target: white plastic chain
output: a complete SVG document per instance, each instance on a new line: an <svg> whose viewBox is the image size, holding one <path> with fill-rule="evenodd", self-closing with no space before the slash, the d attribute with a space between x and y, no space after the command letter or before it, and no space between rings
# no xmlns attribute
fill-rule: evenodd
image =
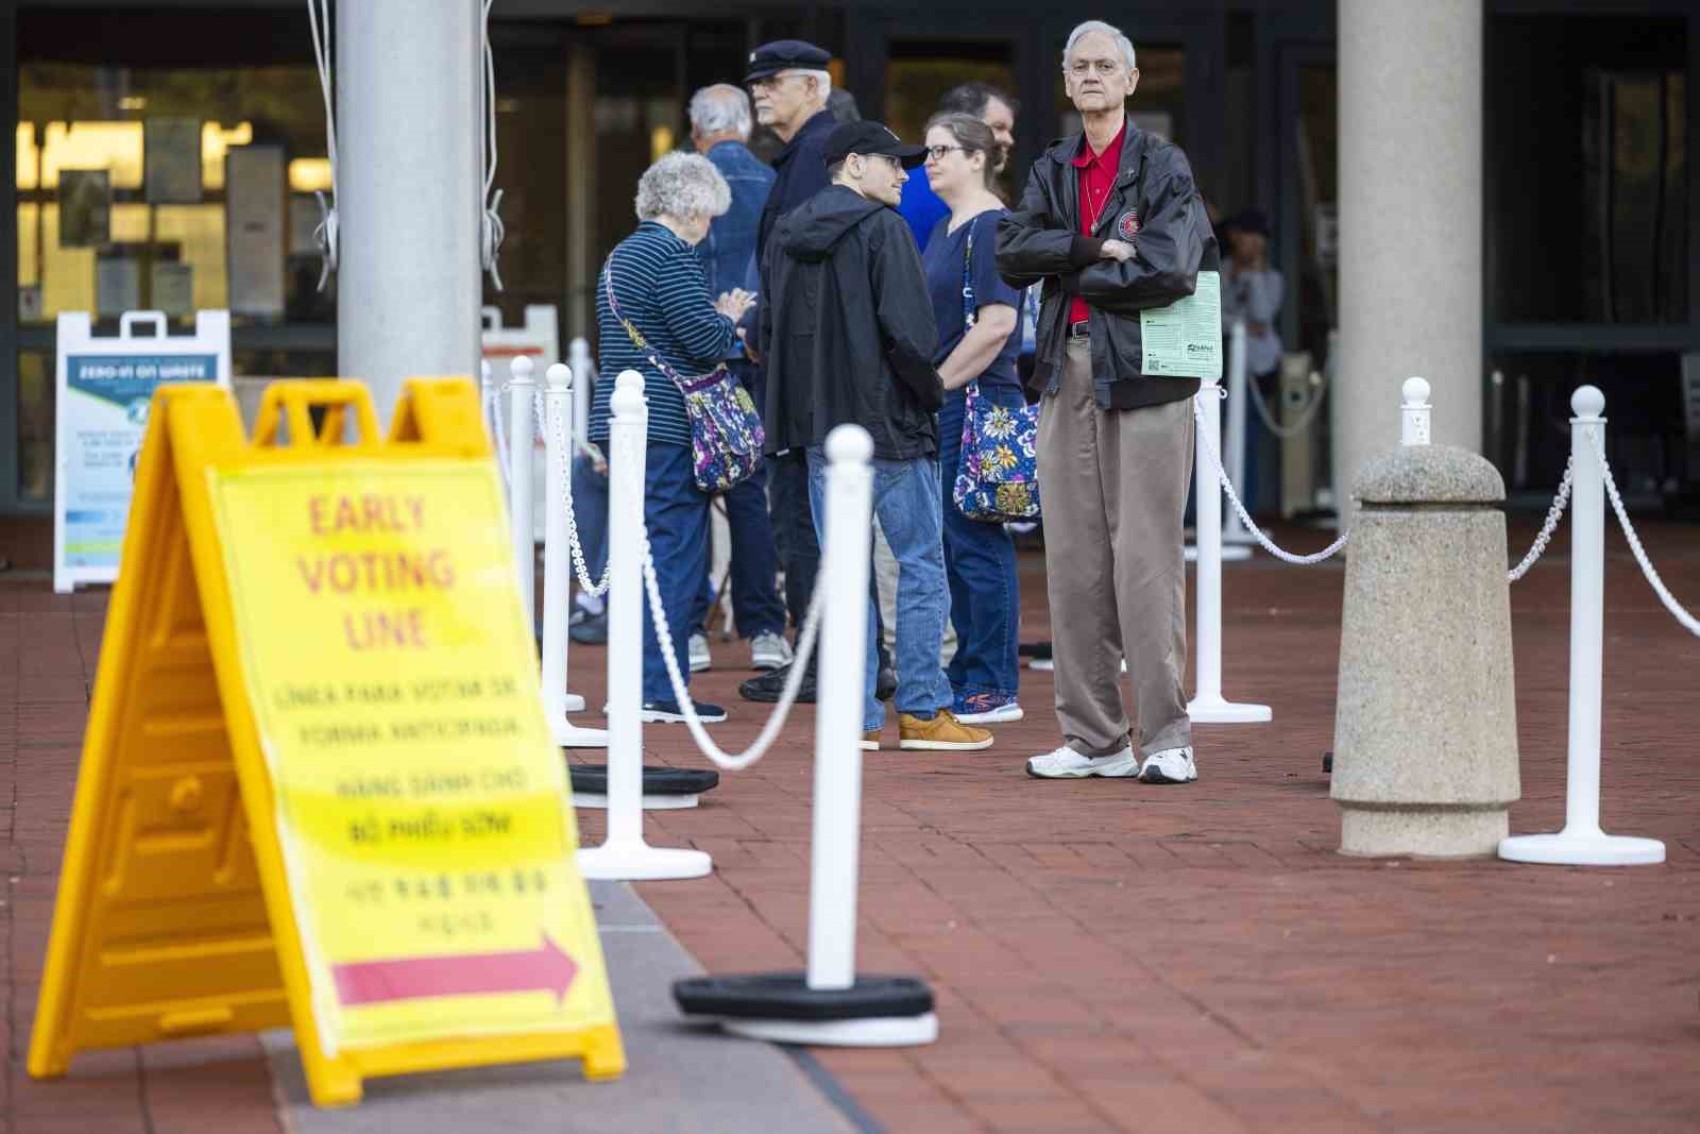
<svg viewBox="0 0 1700 1134"><path fill-rule="evenodd" d="M506 434L505 414L506 410L506 395L510 392L511 384L505 383L499 386L492 385L486 392L485 413L490 422L496 451L496 460L505 494L511 494L510 476L508 466L509 455Z"/></svg>
<svg viewBox="0 0 1700 1134"><path fill-rule="evenodd" d="M597 582L591 579L576 523L572 489L572 455L568 454L562 465L562 492L569 545L574 569L582 591L596 598L604 595L610 586L611 564L606 564L601 580ZM555 451L564 451L566 447L566 433L565 420L571 408L559 415L553 435L549 440ZM534 409L540 435L549 436L543 389L539 388L538 394L534 399Z"/></svg>
<svg viewBox="0 0 1700 1134"><path fill-rule="evenodd" d="M1323 380L1298 415L1298 420L1292 425L1278 424L1254 377L1248 376L1245 386L1252 406L1265 427L1274 435L1282 439L1293 439L1309 428L1324 402L1328 391L1327 376L1323 374Z"/></svg>
<svg viewBox="0 0 1700 1134"><path fill-rule="evenodd" d="M644 527L642 537L643 572L653 624L663 661L690 734L702 753L723 770L736 771L750 767L765 755L779 735L796 700L807 671L824 605L825 587L815 588L796 647L784 689L772 714L755 741L743 753L729 754L718 747L705 730L680 669L657 578L647 532Z"/></svg>
<svg viewBox="0 0 1700 1134"><path fill-rule="evenodd" d="M1601 468L1606 492L1633 553L1644 575L1666 609L1690 633L1700 636L1700 621L1681 606L1665 586L1658 572L1649 559L1638 535L1629 518L1612 475L1601 438L1595 433L1591 433L1591 441Z"/></svg>
<svg viewBox="0 0 1700 1134"><path fill-rule="evenodd" d="M1194 420L1200 427L1197 432L1227 498L1245 526L1268 552L1284 562L1295 565L1313 565L1334 556L1347 544L1350 532L1342 533L1338 539L1321 551L1308 555L1300 555L1288 552L1272 542L1251 517L1242 503L1222 464L1216 441L1203 428L1203 410L1198 398L1205 396L1201 393L1193 398Z"/></svg>
<svg viewBox="0 0 1700 1134"><path fill-rule="evenodd" d="M1574 453L1568 460L1556 495L1542 527L1529 551L1522 560L1508 572L1509 582L1515 583L1521 579L1545 551L1567 506L1572 491L1574 468Z"/></svg>

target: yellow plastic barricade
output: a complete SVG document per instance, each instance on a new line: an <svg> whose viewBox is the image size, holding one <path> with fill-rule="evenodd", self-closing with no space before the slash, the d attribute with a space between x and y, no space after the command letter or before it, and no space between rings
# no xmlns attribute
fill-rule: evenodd
<svg viewBox="0 0 1700 1134"><path fill-rule="evenodd" d="M530 620L519 602L507 524L473 385L460 378L410 381L386 442L363 386L336 380L279 382L269 388L250 444L229 391L205 386L167 386L157 394L137 472L136 495L104 638L28 1067L35 1077L63 1075L76 1051L292 1025L315 1103L325 1106L358 1102L366 1076L578 1056L589 1079L618 1077L625 1063L588 894L575 865L577 833L565 774L541 705Z"/></svg>

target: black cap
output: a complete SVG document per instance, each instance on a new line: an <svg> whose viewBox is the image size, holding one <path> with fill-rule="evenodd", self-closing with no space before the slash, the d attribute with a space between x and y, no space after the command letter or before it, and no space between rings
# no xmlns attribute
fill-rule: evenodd
<svg viewBox="0 0 1700 1134"><path fill-rule="evenodd" d="M800 40L780 40L761 45L750 55L745 84L751 83L789 69L825 70L831 58L829 53L816 45Z"/></svg>
<svg viewBox="0 0 1700 1134"><path fill-rule="evenodd" d="M870 120L840 124L825 141L824 160L830 166L840 161L849 154L881 155L899 159L904 169L912 169L922 164L927 152L925 146L904 144L886 125Z"/></svg>

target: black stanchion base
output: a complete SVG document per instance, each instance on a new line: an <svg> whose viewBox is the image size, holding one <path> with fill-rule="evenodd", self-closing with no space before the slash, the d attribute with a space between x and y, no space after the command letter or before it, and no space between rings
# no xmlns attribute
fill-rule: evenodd
<svg viewBox="0 0 1700 1134"><path fill-rule="evenodd" d="M934 1042L938 1036L933 994L927 984L915 977L859 976L849 989L810 989L802 972L685 978L674 983L674 997L682 1013L691 1016L715 1018L727 1032L776 1042L841 1046L913 1046Z"/></svg>
<svg viewBox="0 0 1700 1134"><path fill-rule="evenodd" d="M716 788L720 781L719 772L711 769L688 769L646 764L643 768L642 806L646 809L678 809L698 806L700 794ZM568 766L576 807L607 808L607 765L573 764Z"/></svg>

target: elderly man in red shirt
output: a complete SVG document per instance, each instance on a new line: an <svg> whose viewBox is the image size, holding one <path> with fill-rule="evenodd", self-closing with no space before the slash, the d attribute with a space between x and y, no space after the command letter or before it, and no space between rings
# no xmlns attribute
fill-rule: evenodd
<svg viewBox="0 0 1700 1134"><path fill-rule="evenodd" d="M1188 163L1180 149L1128 122L1124 106L1139 82L1133 44L1113 26L1089 20L1071 33L1062 58L1067 92L1083 119L1083 133L1055 143L1034 165L1020 205L999 224L998 269L1017 288L1043 281L1033 382L1043 393L1037 455L1046 542L1060 748L1027 761L1028 774L1041 778L1136 777L1150 783L1185 783L1197 777L1182 681L1185 659L1183 518L1195 436L1190 402L1200 382L1156 340L1142 337L1142 320L1192 296L1204 276L1214 285L1219 262L1216 243ZM1117 683L1124 656L1135 696L1137 743L1132 742Z"/></svg>

